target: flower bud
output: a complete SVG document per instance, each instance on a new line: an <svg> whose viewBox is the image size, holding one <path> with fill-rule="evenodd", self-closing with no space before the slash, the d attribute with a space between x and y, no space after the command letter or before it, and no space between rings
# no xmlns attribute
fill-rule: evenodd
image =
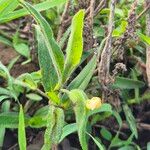
<svg viewBox="0 0 150 150"><path fill-rule="evenodd" d="M90 110L93 110L101 107L102 103L101 99L98 97L94 97L91 99L86 101L86 108Z"/></svg>

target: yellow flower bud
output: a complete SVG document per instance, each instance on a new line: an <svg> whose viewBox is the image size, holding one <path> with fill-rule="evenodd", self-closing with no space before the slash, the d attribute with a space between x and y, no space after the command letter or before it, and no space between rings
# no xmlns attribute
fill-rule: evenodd
<svg viewBox="0 0 150 150"><path fill-rule="evenodd" d="M96 109L101 107L102 103L101 99L98 97L94 97L91 99L86 101L86 108L92 110Z"/></svg>

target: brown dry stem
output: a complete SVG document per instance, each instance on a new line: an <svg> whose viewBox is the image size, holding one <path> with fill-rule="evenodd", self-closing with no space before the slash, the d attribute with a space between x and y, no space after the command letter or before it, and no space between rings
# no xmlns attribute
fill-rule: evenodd
<svg viewBox="0 0 150 150"><path fill-rule="evenodd" d="M112 49L112 34L114 25L114 21L115 7L116 0L111 0L110 7L109 23L108 28L108 34L106 42L103 50L101 56L101 60L99 64L99 68L98 72L99 76L99 81L102 85L103 95L103 100L105 100L107 96L107 87L109 83L110 79L110 75L109 72L110 68L110 64Z"/></svg>
<svg viewBox="0 0 150 150"><path fill-rule="evenodd" d="M147 45L146 52L146 70L148 82L148 86L150 87L150 45ZM146 24L147 36L150 36L150 9L149 9L147 14L146 17ZM146 6L150 5L150 0L146 0L146 5L144 6Z"/></svg>

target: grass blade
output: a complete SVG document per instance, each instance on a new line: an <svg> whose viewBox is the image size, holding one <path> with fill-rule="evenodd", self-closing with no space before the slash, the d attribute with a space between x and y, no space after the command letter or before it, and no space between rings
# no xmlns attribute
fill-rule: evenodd
<svg viewBox="0 0 150 150"><path fill-rule="evenodd" d="M46 10L47 10L56 6L60 6L59 5L64 3L68 0L56 0L58 1L54 0L50 0L52 1L47 0L47 1L37 4L34 6L35 9L40 12ZM17 10L13 12L7 14L0 18L0 23L3 23L16 19L27 15L31 13L29 12L25 9L19 9L21 10ZM6 0L2 0L4 1Z"/></svg>
<svg viewBox="0 0 150 150"><path fill-rule="evenodd" d="M16 8L19 4L20 3L16 0L11 1L13 0L1 0L0 3L0 17L4 17L2 16L6 15L11 12L15 9L16 9Z"/></svg>
<svg viewBox="0 0 150 150"><path fill-rule="evenodd" d="M18 138L19 146L20 150L26 150L26 137L25 128L24 115L22 105L20 105L19 119L18 134Z"/></svg>

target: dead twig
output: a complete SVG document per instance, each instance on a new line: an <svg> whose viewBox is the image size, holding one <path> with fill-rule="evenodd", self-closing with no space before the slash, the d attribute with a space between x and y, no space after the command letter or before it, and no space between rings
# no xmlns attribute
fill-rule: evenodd
<svg viewBox="0 0 150 150"><path fill-rule="evenodd" d="M93 38L93 22L94 14L95 0L91 0L89 6L89 15L85 17L84 30L84 50L88 50L92 48L93 48L94 39Z"/></svg>
<svg viewBox="0 0 150 150"><path fill-rule="evenodd" d="M101 56L101 60L99 64L99 68L98 72L99 76L99 81L102 85L103 95L103 100L105 100L107 96L107 86L110 81L110 73L109 75L110 65L111 54L112 46L112 35L114 24L114 20L115 6L116 0L111 0L110 9L109 23L108 28L108 34L106 42L103 50Z"/></svg>
<svg viewBox="0 0 150 150"><path fill-rule="evenodd" d="M150 47L147 43L146 52L146 72L148 81L148 85L150 89ZM147 36L150 36L150 8L146 16L146 24ZM145 6L146 6L150 5L150 0L146 0Z"/></svg>
<svg viewBox="0 0 150 150"><path fill-rule="evenodd" d="M64 31L64 21L65 21L68 14L70 4L70 0L67 1L69 2L66 3L64 11L62 15L61 20L60 27L58 31L57 41L59 42L61 38Z"/></svg>
<svg viewBox="0 0 150 150"><path fill-rule="evenodd" d="M145 8L136 18L136 20L139 20L150 8L150 4L148 4Z"/></svg>
<svg viewBox="0 0 150 150"><path fill-rule="evenodd" d="M94 16L96 16L105 6L107 1L105 0L101 0L101 1L97 7L94 12Z"/></svg>

